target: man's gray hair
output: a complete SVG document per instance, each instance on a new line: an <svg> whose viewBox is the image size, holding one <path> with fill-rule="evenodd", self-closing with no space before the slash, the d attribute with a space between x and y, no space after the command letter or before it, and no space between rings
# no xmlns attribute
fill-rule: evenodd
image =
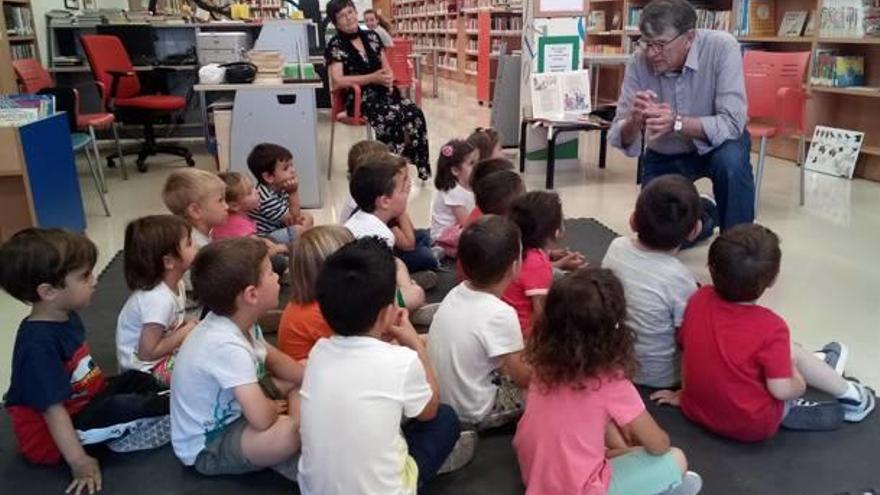
<svg viewBox="0 0 880 495"><path fill-rule="evenodd" d="M639 28L642 34L650 38L660 36L672 29L677 35L694 28L696 23L696 13L693 6L686 0L654 0L645 6L640 19Z"/></svg>

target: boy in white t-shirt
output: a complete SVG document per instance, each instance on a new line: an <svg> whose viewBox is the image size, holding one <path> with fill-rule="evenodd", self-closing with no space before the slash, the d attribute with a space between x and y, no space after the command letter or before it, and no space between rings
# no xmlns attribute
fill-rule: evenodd
<svg viewBox="0 0 880 495"><path fill-rule="evenodd" d="M485 215L466 228L459 239L458 257L467 280L454 288L444 299L436 313L428 335L428 352L437 373L443 402L452 405L462 422L483 429L497 427L522 415L523 403L520 390L528 387L531 371L522 361L523 339L516 311L499 298L516 277L521 263L520 234L517 226L507 218L495 215Z"/></svg>
<svg viewBox="0 0 880 495"><path fill-rule="evenodd" d="M407 177L406 169L395 166L389 154L389 159L376 159L362 165L353 173L350 183L350 193L359 207L344 224L356 238L371 236L379 237L389 248L393 248L395 241L394 235L388 224L405 212L411 185ZM383 155L374 155L378 158Z"/></svg>
<svg viewBox="0 0 880 495"><path fill-rule="evenodd" d="M293 457L299 449L299 424L297 387L302 381L303 367L264 340L256 320L266 312L277 307L279 290L278 277L272 270L266 243L254 238L237 238L214 242L200 251L192 267L192 280L200 301L210 312L191 333L178 352L171 384L172 442L176 456L186 465L205 475L238 474L272 467L285 474L293 470ZM270 399L264 388L279 395Z"/></svg>
<svg viewBox="0 0 880 495"><path fill-rule="evenodd" d="M619 237L612 242L602 262L603 267L613 270L622 283L625 291L627 307L627 324L636 334L635 350L639 369L633 380L636 384L659 388L672 387L680 382L680 352L675 338L683 321L685 309L690 298L698 288L694 275L676 256L682 244L696 238L703 226L700 220L702 209L701 200L693 183L680 175L666 175L652 181L640 192L630 223L636 237Z"/></svg>
<svg viewBox="0 0 880 495"><path fill-rule="evenodd" d="M303 495L368 494L384 495L413 494L437 473L459 439L459 423L453 409L440 403L437 385L424 344L408 321L406 310L395 306L395 262L390 250L375 238L364 238L344 246L326 260L316 282L316 295L321 311L334 333L331 338L320 340L311 350L301 392L301 426L302 452L299 464L299 486ZM402 426L403 418L411 418Z"/></svg>

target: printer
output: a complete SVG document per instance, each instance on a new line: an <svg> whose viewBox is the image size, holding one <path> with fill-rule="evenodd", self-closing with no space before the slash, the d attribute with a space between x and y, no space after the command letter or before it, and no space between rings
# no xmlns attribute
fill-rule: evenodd
<svg viewBox="0 0 880 495"><path fill-rule="evenodd" d="M243 61L245 53L251 48L248 34L244 32L198 32L196 45L198 60L200 65L204 65L212 63L222 64Z"/></svg>

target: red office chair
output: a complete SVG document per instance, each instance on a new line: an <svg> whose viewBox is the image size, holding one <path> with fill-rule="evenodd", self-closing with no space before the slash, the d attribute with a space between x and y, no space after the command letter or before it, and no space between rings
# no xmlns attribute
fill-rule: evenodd
<svg viewBox="0 0 880 495"><path fill-rule="evenodd" d="M330 94L331 100L331 129L327 179L331 180L334 147L335 127L337 122L347 125L354 126L366 126L366 140L374 140L373 130L366 119L361 113L361 98L362 91L360 86L355 85L348 88L341 88L333 89ZM346 92L350 90L354 92L354 115L348 115L345 106L345 102Z"/></svg>
<svg viewBox="0 0 880 495"><path fill-rule="evenodd" d="M111 128L118 153L120 157L120 166L123 178L128 179L124 161L121 155L121 148L118 136L116 120L114 114L107 112L97 112L95 113L77 113L76 130L89 133L95 156L101 181L102 190L106 193L107 189L100 161L100 157L95 133L96 129L103 130ZM55 84L49 72L45 70L38 60L30 58L13 61L13 67L20 82L21 87L25 93L35 94L45 89L55 87ZM76 101L76 108L79 112L79 93L77 89L73 88Z"/></svg>
<svg viewBox="0 0 880 495"><path fill-rule="evenodd" d="M183 157L189 167L195 164L190 151L185 147L161 144L157 144L153 125L161 121L168 121L173 114L184 109L186 105L185 97L155 94L148 95L142 94L139 80L129 57L122 43L116 36L106 35L82 35L81 42L99 88L106 109L114 114L119 121L128 124L144 125L144 144L137 150L138 156L136 164L139 171L146 172L146 157L161 153L165 153ZM107 159L112 160L113 156Z"/></svg>
<svg viewBox="0 0 880 495"><path fill-rule="evenodd" d="M750 134L761 138L758 164L755 176L755 210L757 214L759 196L764 167L767 139L788 134L799 137L798 160L800 167L800 204L804 205L805 169L806 94L803 87L810 56L810 52L770 52L749 50L744 53L743 65L748 105L748 116L750 120L746 127Z"/></svg>
<svg viewBox="0 0 880 495"><path fill-rule="evenodd" d="M405 39L395 39L393 46L386 48L386 56L391 67L394 77L394 85L419 106L421 102L421 97L420 82L414 78L414 71L410 58L412 51L412 41Z"/></svg>

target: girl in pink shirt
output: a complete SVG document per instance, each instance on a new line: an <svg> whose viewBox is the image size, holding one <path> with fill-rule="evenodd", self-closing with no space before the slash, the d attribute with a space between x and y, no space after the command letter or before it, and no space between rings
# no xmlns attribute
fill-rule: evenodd
<svg viewBox="0 0 880 495"><path fill-rule="evenodd" d="M508 217L520 227L523 250L523 262L519 275L508 287L501 298L516 310L524 337L530 337L534 315L540 314L543 303L554 277L554 268L569 270L578 268L586 264L582 254L562 249L552 249L564 233L562 206L559 196L555 192L541 191L533 191L520 196L511 203Z"/></svg>
<svg viewBox="0 0 880 495"><path fill-rule="evenodd" d="M516 450L527 495L569 494L574 495L651 495L660 494L695 495L703 484L696 473L688 472L685 456L680 449L670 447L669 436L655 423L630 379L635 370L634 333L624 326L626 305L622 285L609 269L584 268L569 274L554 284L548 294L543 314L538 320L525 350L525 359L533 368L533 376L528 392L524 414L519 423L513 443ZM634 443L627 445L624 436Z"/></svg>

